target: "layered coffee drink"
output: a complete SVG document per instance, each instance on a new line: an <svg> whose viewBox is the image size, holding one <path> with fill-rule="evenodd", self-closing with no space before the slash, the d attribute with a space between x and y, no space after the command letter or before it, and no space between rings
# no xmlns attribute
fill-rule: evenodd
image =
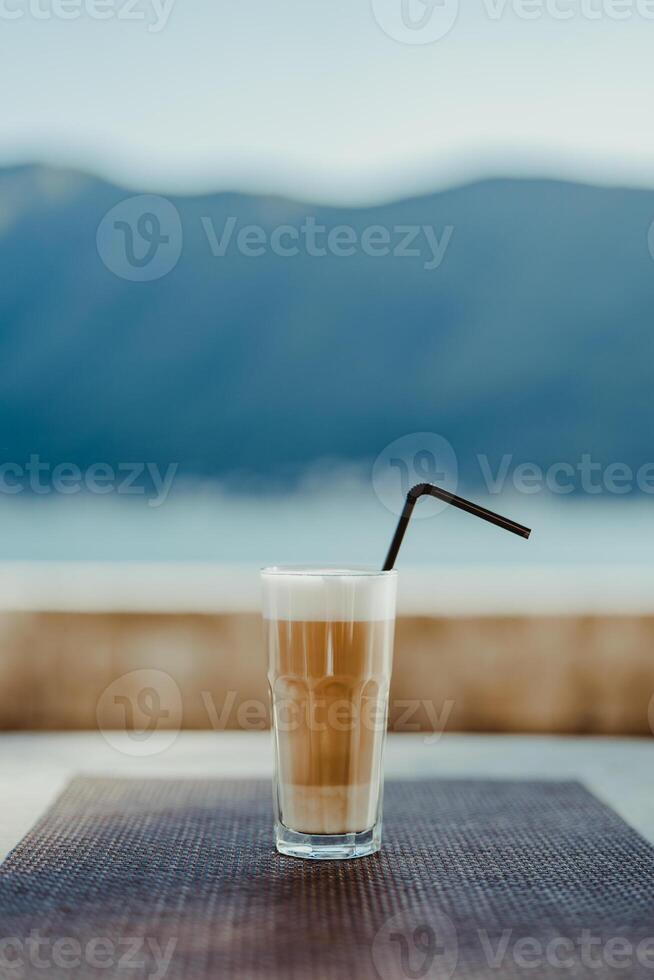
<svg viewBox="0 0 654 980"><path fill-rule="evenodd" d="M378 849L381 830L382 755L385 736L393 644L396 578L395 572L376 572L363 569L301 569L277 568L264 570L264 618L267 637L276 762L276 801L279 850L303 856L355 856ZM320 854L321 839L328 853ZM332 853L341 846L349 853Z"/></svg>

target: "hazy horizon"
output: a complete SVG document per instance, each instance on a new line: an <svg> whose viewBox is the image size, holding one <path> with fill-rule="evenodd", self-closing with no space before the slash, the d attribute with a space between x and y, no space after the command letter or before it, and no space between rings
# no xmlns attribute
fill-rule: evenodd
<svg viewBox="0 0 654 980"><path fill-rule="evenodd" d="M284 183L266 185L264 179L231 183L221 178L209 179L206 185L186 182L182 179L168 183L116 174L101 166L95 168L35 158L0 160L0 174L24 170L38 170L58 172L98 181L133 194L153 194L181 199L225 195L272 198L288 201L294 204L341 208L367 209L455 191L477 185L492 183L540 183L563 184L614 191L649 191L654 189L654 178L650 181L606 180L578 177L536 170L519 172L509 169L505 171L471 173L431 182L425 176L424 185L413 184L373 196L350 194L327 194L310 196L296 192L291 185L284 190Z"/></svg>
<svg viewBox="0 0 654 980"><path fill-rule="evenodd" d="M162 193L201 192L223 188L345 204L370 203L414 195L494 176L534 176L619 186L654 187L654 134L642 126L649 113L651 53L638 2L618 18L609 9L591 14L582 7L559 17L544 5L537 19L528 19L517 0L486 0L454 10L456 20L444 36L431 43L405 43L388 35L382 0L359 6L336 0L327 8L309 8L294 0L273 8L259 0L240 8L222 0L200 0L192 6L167 0L157 29L154 0L140 0L140 19L122 19L120 2L100 21L87 12L92 0L79 0L75 19L56 18L45 0L37 17L27 0L13 0L12 17L2 14L0 82L21 98L5 98L0 125L0 166L33 160L99 174L123 186L147 186ZM93 76L93 86L79 84Z"/></svg>

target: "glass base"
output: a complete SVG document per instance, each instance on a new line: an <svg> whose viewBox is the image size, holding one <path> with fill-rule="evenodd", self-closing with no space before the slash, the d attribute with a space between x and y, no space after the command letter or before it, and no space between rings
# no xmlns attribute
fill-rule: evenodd
<svg viewBox="0 0 654 980"><path fill-rule="evenodd" d="M381 844L381 821L370 830L344 834L332 835L307 834L291 830L279 822L275 826L275 841L278 852L286 856L314 860L344 860L368 856L380 850Z"/></svg>

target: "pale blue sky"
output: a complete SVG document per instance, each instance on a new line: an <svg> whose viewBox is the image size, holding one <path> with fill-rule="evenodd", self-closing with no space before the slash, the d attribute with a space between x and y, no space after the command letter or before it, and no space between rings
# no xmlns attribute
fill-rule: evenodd
<svg viewBox="0 0 654 980"><path fill-rule="evenodd" d="M450 33L430 44L404 44L386 35L375 18L373 5L402 3L397 0L174 0L166 25L158 33L149 29L158 20L149 0L139 0L133 11L145 20L120 20L114 14L127 0L104 0L112 18L94 21L88 13L89 0L63 0L82 7L77 20L39 19L31 10L51 12L57 0L0 0L0 92L0 163L39 160L87 168L127 183L164 191L183 189L261 189L327 200L374 200L493 174L541 173L609 183L653 185L654 20L645 19L634 0L622 22L605 13L611 0L557 0L561 8L576 10L571 19L559 20L544 9L539 20L523 20L513 0L506 0L503 16L489 15L503 0L466 0ZM605 12L593 21L581 12L581 2Z"/></svg>

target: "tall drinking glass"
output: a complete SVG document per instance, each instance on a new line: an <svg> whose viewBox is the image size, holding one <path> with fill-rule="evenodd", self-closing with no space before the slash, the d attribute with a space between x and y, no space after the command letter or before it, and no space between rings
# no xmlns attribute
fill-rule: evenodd
<svg viewBox="0 0 654 980"><path fill-rule="evenodd" d="M263 610L267 641L275 753L274 799L276 847L282 854L313 859L342 859L369 855L381 846L383 773L382 767L392 663L397 573L363 568L276 566L263 569Z"/></svg>

